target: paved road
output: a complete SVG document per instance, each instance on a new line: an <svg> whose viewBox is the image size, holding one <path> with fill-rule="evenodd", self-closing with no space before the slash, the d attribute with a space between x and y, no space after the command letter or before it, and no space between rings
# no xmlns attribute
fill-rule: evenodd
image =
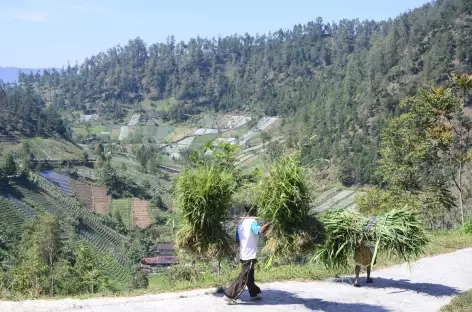
<svg viewBox="0 0 472 312"><path fill-rule="evenodd" d="M373 272L374 283L367 285L363 283L360 288L354 288L349 278L324 282L292 282L274 283L261 285L264 297L263 301L256 303L249 302L247 292L243 295L238 305L228 306L222 300L221 295L213 295L210 290L199 290L181 293L150 295L128 298L104 298L84 300L75 300L4 302L0 303L0 312L60 312L129 312L133 311L146 312L164 311L169 312L198 312L255 311L260 312L287 311L376 312L396 311L401 312L433 312L449 302L453 296L472 287L472 249L465 249L452 253L423 259L413 265L413 270L410 274L409 267L405 264Z"/></svg>

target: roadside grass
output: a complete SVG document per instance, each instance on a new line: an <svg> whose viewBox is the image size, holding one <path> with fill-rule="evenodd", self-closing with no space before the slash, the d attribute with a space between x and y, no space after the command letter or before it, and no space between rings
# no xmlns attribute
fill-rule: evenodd
<svg viewBox="0 0 472 312"><path fill-rule="evenodd" d="M149 277L149 285L147 289L129 290L125 285L114 285L114 290L103 291L92 294L84 294L73 296L57 296L53 299L73 298L84 299L102 297L124 297L169 292L176 292L195 289L207 289L211 292L217 291L217 289L228 285L239 273L240 269L239 264L227 262L222 263L220 276L216 274L216 263L199 262L192 266L182 265L177 265ZM291 264L274 266L267 269L262 259L256 266L256 281L260 283L290 281L320 281L343 275L353 275L354 262L351 269L336 271L329 271L320 264L310 263L302 265ZM472 247L472 235L462 234L455 232L441 232L432 234L432 241L423 257L427 257L452 252L460 249ZM450 304L444 307L440 312L462 312L471 311L472 301L472 290L453 298ZM373 272L374 279L376 270L398 264L403 263L402 259L387 259L380 254ZM10 300L21 300L26 298L6 292L0 288L0 298ZM45 300L51 297L44 297Z"/></svg>
<svg viewBox="0 0 472 312"><path fill-rule="evenodd" d="M466 292L460 294L452 299L450 303L445 306L441 308L440 312L468 312L472 311L472 289L471 289Z"/></svg>
<svg viewBox="0 0 472 312"><path fill-rule="evenodd" d="M149 277L149 288L144 292L158 292L177 291L202 288L217 287L228 285L239 273L239 266L228 263L222 264L221 275L216 275L214 267L209 266L187 267L180 265L173 267L166 272L154 275ZM280 281L317 281L354 273L354 262L350 268L345 270L330 271L320 264L316 263L308 263L303 265L293 264L274 266L270 268L265 268L265 263L261 261L256 267L256 280L261 283ZM432 234L432 241L428 247L424 257L428 257L441 254L453 252L460 249L472 247L472 235L466 235L453 232L442 232ZM394 258L387 259L384 255L380 254L373 271L383 268L403 263L402 259ZM180 276L186 279L176 278ZM183 272L175 272L180 270Z"/></svg>

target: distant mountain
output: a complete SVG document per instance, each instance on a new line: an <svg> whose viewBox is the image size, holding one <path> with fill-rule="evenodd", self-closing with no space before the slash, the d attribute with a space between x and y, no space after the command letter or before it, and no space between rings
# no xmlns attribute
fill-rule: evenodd
<svg viewBox="0 0 472 312"><path fill-rule="evenodd" d="M2 80L5 82L15 82L17 81L19 72L21 71L29 74L31 72L35 73L39 70L42 75L43 69L41 68L27 68L7 67L0 67L0 80Z"/></svg>

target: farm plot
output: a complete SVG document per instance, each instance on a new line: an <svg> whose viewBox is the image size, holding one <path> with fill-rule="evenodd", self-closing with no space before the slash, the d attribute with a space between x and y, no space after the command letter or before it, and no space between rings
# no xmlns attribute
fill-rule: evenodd
<svg viewBox="0 0 472 312"><path fill-rule="evenodd" d="M128 126L134 126L138 124L139 120L141 115L139 114L133 114L131 117L130 121L128 122Z"/></svg>
<svg viewBox="0 0 472 312"><path fill-rule="evenodd" d="M260 131L264 131L265 130L278 120L278 118L276 117L264 117L256 124L255 128Z"/></svg>
<svg viewBox="0 0 472 312"><path fill-rule="evenodd" d="M171 160L176 159L180 159L181 155L180 153L184 150L189 148L192 144L196 137L195 136L191 136L175 143L171 143L171 144L165 146L165 154L166 152L169 156L170 161Z"/></svg>
<svg viewBox="0 0 472 312"><path fill-rule="evenodd" d="M320 205L332 197L340 191L340 189L338 188L332 188L325 191L315 198L315 199L311 204L312 207L315 207Z"/></svg>
<svg viewBox="0 0 472 312"><path fill-rule="evenodd" d="M111 211L112 215L117 216L118 214L121 218L123 222L128 229L131 229L132 225L131 220L132 220L131 215L131 203L130 199L113 199L111 203Z"/></svg>
<svg viewBox="0 0 472 312"><path fill-rule="evenodd" d="M125 139L129 136L129 127L127 126L122 126L120 132L119 136L119 140L121 141Z"/></svg>
<svg viewBox="0 0 472 312"><path fill-rule="evenodd" d="M133 198L132 201L132 208L133 224L138 227L140 228L144 228L148 227L151 223L149 201L137 199L138 198Z"/></svg>
<svg viewBox="0 0 472 312"><path fill-rule="evenodd" d="M40 176L33 175L35 183L23 181L21 186L17 184L17 189L24 195L26 203L41 207L41 208L61 217L80 217L82 224L92 229L100 235L102 239L106 239L109 243L114 246L114 255L120 255L124 253L123 247L125 241L125 237L101 223L100 218L82 206L84 205L74 197L64 196L64 193L56 186ZM116 257L123 263L126 261L121 258Z"/></svg>
<svg viewBox="0 0 472 312"><path fill-rule="evenodd" d="M152 185L150 191L155 194L159 194L162 200L165 207L170 208L173 201L169 193L168 186L169 188L169 182L157 178L153 175L136 172L127 172L126 174L135 181L138 185L143 186L146 184Z"/></svg>
<svg viewBox="0 0 472 312"><path fill-rule="evenodd" d="M97 120L99 116L98 114L94 114L90 115L81 115L78 120L79 123L92 122Z"/></svg>
<svg viewBox="0 0 472 312"><path fill-rule="evenodd" d="M241 147L242 146L251 139L257 134L257 132L252 130L250 130L247 132L242 136L241 137L238 143Z"/></svg>
<svg viewBox="0 0 472 312"><path fill-rule="evenodd" d="M176 142L181 140L188 136L193 136L196 129L195 128L183 127L178 127L172 130L172 131L163 141L168 142L166 143L172 142Z"/></svg>
<svg viewBox="0 0 472 312"><path fill-rule="evenodd" d="M17 210L23 214L25 218L27 218L35 216L38 212L30 206L19 200L10 196L5 198L17 209Z"/></svg>
<svg viewBox="0 0 472 312"><path fill-rule="evenodd" d="M13 226L17 228L20 228L24 221L24 217L22 213L17 210L11 203L4 198L0 196L0 224L8 225Z"/></svg>
<svg viewBox="0 0 472 312"><path fill-rule="evenodd" d="M110 210L111 198L107 193L107 189L104 187L92 187L93 210L95 213L102 214L108 214L109 210Z"/></svg>
<svg viewBox="0 0 472 312"><path fill-rule="evenodd" d="M200 128L201 129L197 129L194 133L194 135L199 136L201 135L216 134L218 133L218 130L216 129Z"/></svg>
<svg viewBox="0 0 472 312"><path fill-rule="evenodd" d="M69 178L66 176L55 172L50 170L40 171L40 176L41 176L57 186L66 194L72 196L73 194L71 185L69 182Z"/></svg>
<svg viewBox="0 0 472 312"><path fill-rule="evenodd" d="M343 190L338 193L320 205L313 208L313 210L319 213L323 212L330 209L336 204L338 204L342 200L354 194L354 191L350 190Z"/></svg>
<svg viewBox="0 0 472 312"><path fill-rule="evenodd" d="M143 144L148 144L161 143L168 135L172 133L173 128L172 127L162 126L155 126L149 125L143 127Z"/></svg>
<svg viewBox="0 0 472 312"><path fill-rule="evenodd" d="M77 169L77 174L82 177L92 180L97 180L98 178L98 171L95 169L88 168L84 167L81 167Z"/></svg>
<svg viewBox="0 0 472 312"><path fill-rule="evenodd" d="M35 139L25 140L25 141L30 143L29 145L31 151L36 158L37 159L51 160L70 159L78 159L82 156L83 152L80 148L65 140L53 139L33 138Z"/></svg>
<svg viewBox="0 0 472 312"><path fill-rule="evenodd" d="M227 121L225 125L225 129L231 129L238 128L244 125L252 119L251 117L243 116L230 116L228 121Z"/></svg>
<svg viewBox="0 0 472 312"><path fill-rule="evenodd" d="M74 192L77 196L85 205L90 211L94 211L92 192L92 187L89 185L83 182L76 180L72 180L71 178L71 184L73 188Z"/></svg>
<svg viewBox="0 0 472 312"><path fill-rule="evenodd" d="M58 211L59 215L80 217L83 223L104 235L117 246L121 246L124 241L124 237L120 234L106 226L102 224L100 218L90 211L86 209L82 203L77 198L65 195L65 193L55 185L39 175L31 174L34 182L26 181L22 181L21 183L27 191L32 192L37 195L41 196L48 201L51 206ZM47 206L42 208L47 209Z"/></svg>

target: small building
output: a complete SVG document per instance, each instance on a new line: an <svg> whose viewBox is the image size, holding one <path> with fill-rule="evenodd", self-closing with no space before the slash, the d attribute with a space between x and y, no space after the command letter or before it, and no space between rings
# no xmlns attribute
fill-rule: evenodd
<svg viewBox="0 0 472 312"><path fill-rule="evenodd" d="M157 255L173 255L174 253L175 248L174 244L168 243L159 243L157 244L156 244L153 250Z"/></svg>
<svg viewBox="0 0 472 312"><path fill-rule="evenodd" d="M174 251L175 247L174 244L168 243L157 243L152 250L151 253L153 256L143 258L141 262L144 266L145 265L152 267L166 267L180 263L176 256L174 256Z"/></svg>

